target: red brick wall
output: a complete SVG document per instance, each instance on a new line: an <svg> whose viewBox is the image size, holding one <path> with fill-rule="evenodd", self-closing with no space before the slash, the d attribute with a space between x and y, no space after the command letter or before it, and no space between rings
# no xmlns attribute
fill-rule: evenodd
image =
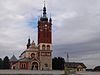
<svg viewBox="0 0 100 75"><path fill-rule="evenodd" d="M52 26L49 22L45 22L45 23L41 21L39 21L38 26L38 44L41 43L52 43L52 35L51 37L52 31L52 27L50 26ZM48 26L45 26L46 25Z"/></svg>

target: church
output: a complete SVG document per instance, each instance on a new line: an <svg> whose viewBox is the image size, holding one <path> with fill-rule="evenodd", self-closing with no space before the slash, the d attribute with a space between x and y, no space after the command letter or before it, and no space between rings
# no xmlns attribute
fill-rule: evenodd
<svg viewBox="0 0 100 75"><path fill-rule="evenodd" d="M39 18L37 24L38 24L37 28L38 26L38 41L37 46L33 40L32 43L30 38L29 37L26 50L23 50L25 51L21 53L19 57L21 58L17 60L15 56L13 55L10 60L11 64L11 69L17 69L21 70L19 69L34 70L52 70L52 19L47 17L47 14L45 5L44 3L43 12L43 13L41 17Z"/></svg>

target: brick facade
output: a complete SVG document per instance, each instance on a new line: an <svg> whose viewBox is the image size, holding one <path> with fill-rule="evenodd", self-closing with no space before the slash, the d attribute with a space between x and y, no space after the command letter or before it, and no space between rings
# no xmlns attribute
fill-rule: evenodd
<svg viewBox="0 0 100 75"><path fill-rule="evenodd" d="M38 45L35 45L34 40L31 44L30 41L30 37L28 40L27 48L22 54L21 52L20 59L18 60L13 62L15 63L12 64L13 61L11 61L11 68L14 69L26 69L41 70L52 70L52 21L51 17L48 21L48 18L46 14L46 8L44 5L43 10L43 16L39 18L41 19L38 20Z"/></svg>

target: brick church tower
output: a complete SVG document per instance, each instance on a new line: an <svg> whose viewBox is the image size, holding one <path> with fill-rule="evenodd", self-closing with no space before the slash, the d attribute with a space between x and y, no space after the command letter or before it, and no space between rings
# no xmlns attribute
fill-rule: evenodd
<svg viewBox="0 0 100 75"><path fill-rule="evenodd" d="M49 67L49 69L52 69L52 19L50 18L49 20L47 16L45 4L44 5L43 10L43 14L38 21L38 45L40 52L41 56L40 57L41 65L42 67L41 68Z"/></svg>
<svg viewBox="0 0 100 75"><path fill-rule="evenodd" d="M20 58L20 59L15 61L14 56L11 58L11 69L21 69L36 70L52 70L52 19L47 17L45 3L43 9L43 14L38 21L38 44L37 46L33 40L31 44L31 40L30 38L28 39L27 48L21 53Z"/></svg>

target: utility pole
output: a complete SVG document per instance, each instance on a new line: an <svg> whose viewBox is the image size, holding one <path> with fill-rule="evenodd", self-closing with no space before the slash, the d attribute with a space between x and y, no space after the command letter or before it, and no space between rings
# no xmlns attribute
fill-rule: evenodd
<svg viewBox="0 0 100 75"><path fill-rule="evenodd" d="M66 54L66 62L69 62L69 55L67 51Z"/></svg>
<svg viewBox="0 0 100 75"><path fill-rule="evenodd" d="M68 66L67 65L69 62L69 55L67 51L66 53L66 59L65 68L64 72L65 70L65 75L69 75L69 71L70 73Z"/></svg>

